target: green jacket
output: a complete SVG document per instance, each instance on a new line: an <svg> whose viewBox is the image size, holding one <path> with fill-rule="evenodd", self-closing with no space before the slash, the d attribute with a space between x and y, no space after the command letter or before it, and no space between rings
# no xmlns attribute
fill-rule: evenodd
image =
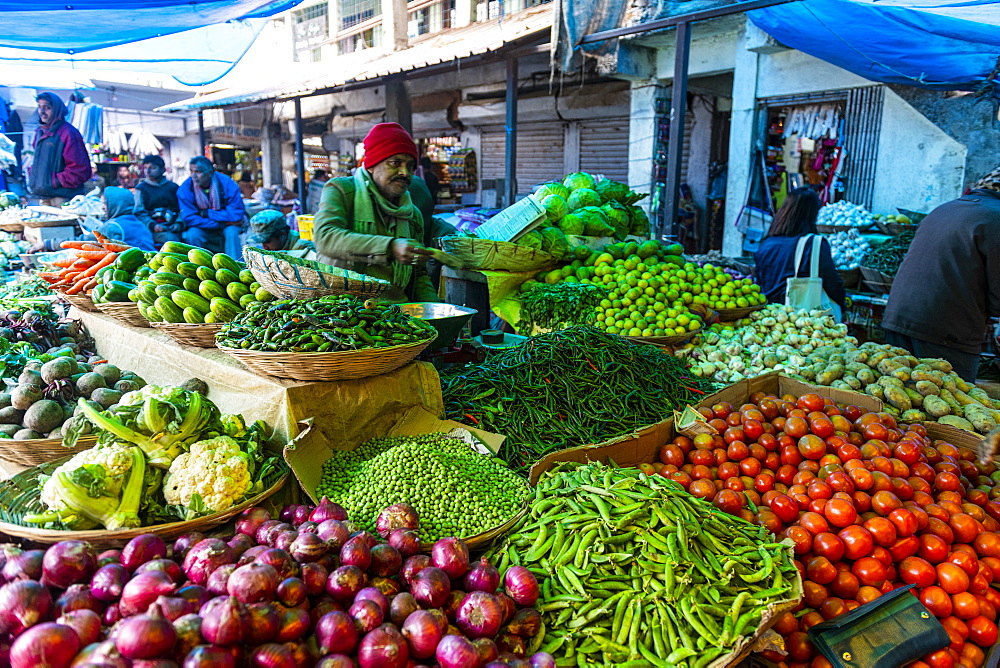
<svg viewBox="0 0 1000 668"><path fill-rule="evenodd" d="M423 242L423 218L418 209L411 221L403 221L391 228L382 220L376 220L380 234L371 235L354 232L354 206L355 180L350 177L328 179L324 187L319 207L314 220L313 239L320 262L391 281L392 277L391 263L395 262L389 250L391 242L398 238L408 238ZM422 262L414 267L412 280L405 286L392 286L381 298L392 302L414 301L423 302L439 300Z"/></svg>
<svg viewBox="0 0 1000 668"><path fill-rule="evenodd" d="M294 256L310 260L316 260L315 246L311 241L301 239L298 231L290 230L284 247L282 250Z"/></svg>

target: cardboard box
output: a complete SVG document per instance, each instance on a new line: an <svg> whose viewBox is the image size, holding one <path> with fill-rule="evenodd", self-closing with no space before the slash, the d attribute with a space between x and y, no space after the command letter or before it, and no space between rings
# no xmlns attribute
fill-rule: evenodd
<svg viewBox="0 0 1000 668"><path fill-rule="evenodd" d="M36 244L51 240L58 241L70 240L75 238L75 226L69 225L67 226L39 227L24 227L23 234L26 241Z"/></svg>

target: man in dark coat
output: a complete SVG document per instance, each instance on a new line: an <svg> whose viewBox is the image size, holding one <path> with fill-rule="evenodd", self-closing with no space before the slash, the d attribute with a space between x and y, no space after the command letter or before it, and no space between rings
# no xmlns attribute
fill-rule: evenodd
<svg viewBox="0 0 1000 668"><path fill-rule="evenodd" d="M967 195L937 207L922 221L894 280L882 323L889 343L909 350L919 357L943 358L951 362L956 373L969 382L975 380L988 318L1000 316L1000 166L978 182Z"/></svg>
<svg viewBox="0 0 1000 668"><path fill-rule="evenodd" d="M43 203L55 206L60 205L66 200L84 192L83 185L93 175L88 152L80 132L65 120L68 110L61 98L53 93L45 92L37 95L38 112L40 123L34 138L34 154L28 177L28 188L31 195L41 199Z"/></svg>

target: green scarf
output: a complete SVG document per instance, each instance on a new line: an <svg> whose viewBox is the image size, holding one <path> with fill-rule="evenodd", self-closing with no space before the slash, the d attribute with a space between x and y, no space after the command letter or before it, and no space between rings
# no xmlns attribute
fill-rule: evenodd
<svg viewBox="0 0 1000 668"><path fill-rule="evenodd" d="M404 192L400 199L399 205L393 205L383 196L367 171L362 165L356 169L354 177L356 186L354 197L354 231L363 234L391 236L398 238L413 238L412 223L419 212L413 205L409 192ZM413 266L405 265L390 259L393 285L404 288L409 285L413 275ZM387 228L379 230L376 214L376 206Z"/></svg>

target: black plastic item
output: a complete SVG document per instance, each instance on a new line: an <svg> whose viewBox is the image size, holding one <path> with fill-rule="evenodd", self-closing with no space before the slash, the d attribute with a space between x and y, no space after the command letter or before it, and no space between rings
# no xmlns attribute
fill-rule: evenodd
<svg viewBox="0 0 1000 668"><path fill-rule="evenodd" d="M498 330L488 329L481 331L482 340L484 344L500 344L504 343L504 333Z"/></svg>
<svg viewBox="0 0 1000 668"><path fill-rule="evenodd" d="M808 631L809 638L818 651L832 663L835 668L896 668L949 645L950 640L946 631L940 623L916 597L909 593L913 584L892 591L867 604L833 619L813 626Z"/></svg>

